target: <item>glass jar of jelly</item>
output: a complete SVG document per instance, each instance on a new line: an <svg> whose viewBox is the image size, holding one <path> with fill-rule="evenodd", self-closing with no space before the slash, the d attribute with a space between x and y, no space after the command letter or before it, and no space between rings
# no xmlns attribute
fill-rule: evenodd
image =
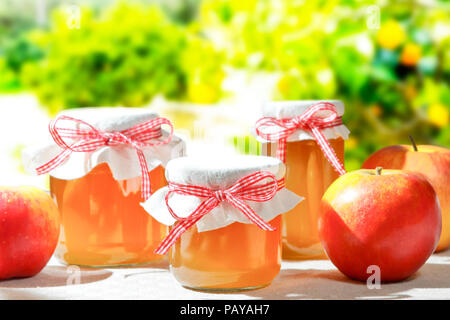
<svg viewBox="0 0 450 320"><path fill-rule="evenodd" d="M282 162L275 158L259 156L228 156L223 158L211 157L187 157L171 160L166 167L166 177L170 185L157 191L143 206L158 220L170 226L171 231L167 239L178 232L182 223L188 223L185 231L171 242L169 253L170 269L177 281L186 288L213 291L226 291L247 290L268 286L279 272L281 260L281 221L280 214L295 206L301 198L285 189L283 179L285 170ZM224 196L227 192L250 207L252 211L273 229L268 231L254 222L240 208L242 204L235 205L229 196ZM197 212L209 204L211 208L205 210L200 218L192 221L192 212ZM265 178L252 183L248 183L252 176L262 174ZM256 195L258 199L246 200L242 198L251 193ZM238 183L245 183L241 190L233 191ZM260 201L273 191L271 198ZM195 192L199 190L205 193L201 196ZM194 190L194 196L189 190Z"/></svg>
<svg viewBox="0 0 450 320"><path fill-rule="evenodd" d="M142 190L144 179L149 194L166 185L164 174L164 167L169 160L184 154L184 142L162 126L171 123L144 108L102 108L68 109L57 116L49 127L54 141L42 147L26 150L23 157L25 166L31 171L42 173L42 168L49 168L50 180L50 192L59 209L61 218L61 232L55 256L65 263L90 267L123 266L142 264L160 260L161 256L154 253L155 248L167 234L167 227L150 216L141 206L146 197Z"/></svg>
<svg viewBox="0 0 450 320"><path fill-rule="evenodd" d="M330 161L330 157L326 156L323 148L312 131L308 123L316 122L318 129L327 141L338 161L343 164L344 160L344 140L348 138L349 131L342 122L342 116L344 112L344 106L341 101L333 100L319 101L308 100L304 101L288 101L272 102L265 104L262 110L262 119L268 127L275 126L279 128L265 128L266 133L274 130L278 132L287 132L288 136L280 139L274 135L270 142L259 137L263 143L262 154L282 158L286 166L285 182L288 189L305 198L302 202L282 216L282 227L283 259L294 260L327 258L320 242L318 231L318 222L321 198L328 187L340 174ZM311 112L312 108L317 108L317 112ZM343 170L343 166L339 170Z"/></svg>

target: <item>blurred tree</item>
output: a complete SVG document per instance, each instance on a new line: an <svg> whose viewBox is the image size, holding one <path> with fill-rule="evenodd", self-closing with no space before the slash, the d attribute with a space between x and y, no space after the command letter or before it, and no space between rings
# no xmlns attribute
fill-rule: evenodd
<svg viewBox="0 0 450 320"><path fill-rule="evenodd" d="M28 42L24 34L29 30L36 26L37 17L36 10L36 0L25 0L21 1L7 0L2 0L0 3L0 91L5 91L16 90L20 88L20 83L18 75L22 65L26 61L39 59L42 55L37 48Z"/></svg>
<svg viewBox="0 0 450 320"><path fill-rule="evenodd" d="M18 90L22 88L22 84L19 76L22 66L29 62L39 60L43 55L43 51L30 40L27 33L32 29L36 29L47 30L50 25L50 13L55 10L59 10L61 15L66 14L69 7L79 6L84 7L89 7L89 11L94 15L100 15L102 11L120 1L115 0L1 0L0 6L0 91ZM186 0L182 1L174 0L129 0L127 2L131 2L145 6L154 6L158 5L172 20L182 24L186 24L194 20L200 0Z"/></svg>
<svg viewBox="0 0 450 320"><path fill-rule="evenodd" d="M169 98L178 99L192 98L192 86L198 85L198 80L208 84L209 92L205 101L197 102L215 102L220 97L221 61L211 46L206 44L204 39L192 34L170 21L158 7L131 3L120 2L98 15L86 8L82 9L80 28L70 28L67 23L67 17L62 10L55 11L53 25L49 31L38 31L31 35L33 40L45 53L45 58L37 63L26 64L22 72L24 83L33 88L42 102L54 112L64 108L110 105L141 106L149 102L154 95L161 94Z"/></svg>
<svg viewBox="0 0 450 320"><path fill-rule="evenodd" d="M277 84L273 89L273 99L313 99L336 98L344 101L347 109L343 119L353 132L346 149L348 170L355 169L374 150L388 144L408 143L407 135L413 135L418 142L450 145L450 2L443 0L414 1L334 0L300 1L252 0L131 0L126 3L113 0L74 0L69 2L90 7L82 10L81 29L70 29L64 8L56 9L52 23L37 31L28 33L34 22L29 10L21 10L17 3L33 4L33 0L3 0L0 5L0 88L24 83L37 93L43 104L53 112L65 107L77 107L91 105L119 105L134 106L146 104L154 95L161 94L168 98L210 104L223 98L222 81L226 76L224 69L229 66L247 71L250 76L261 71L279 76ZM378 7L380 12L380 25L370 16ZM55 9L54 0L45 0L48 10Z"/></svg>

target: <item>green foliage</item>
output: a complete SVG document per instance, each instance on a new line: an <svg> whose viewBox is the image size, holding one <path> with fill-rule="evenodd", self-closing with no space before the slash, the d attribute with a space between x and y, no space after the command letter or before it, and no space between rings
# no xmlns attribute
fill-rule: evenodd
<svg viewBox="0 0 450 320"><path fill-rule="evenodd" d="M263 147L261 143L257 141L255 137L252 135L245 135L243 136L234 136L230 138L228 138L228 142L233 146L236 151L237 152L241 154L254 155L261 155L262 153Z"/></svg>
<svg viewBox="0 0 450 320"><path fill-rule="evenodd" d="M22 82L34 90L43 104L53 112L66 108L112 105L141 106L149 102L153 96L160 94L170 99L187 99L191 101L211 103L217 101L221 95L220 87L223 76L221 55L204 39L169 20L158 7L120 2L98 15L86 7L82 10L79 28L73 28L68 22L68 16L64 10L54 11L53 24L49 31L36 31L30 35L32 41L44 52L45 57L36 63L28 63L23 66ZM207 93L198 92L208 90Z"/></svg>
<svg viewBox="0 0 450 320"><path fill-rule="evenodd" d="M97 105L109 105L140 106L147 102L156 94L160 93L171 98L180 98L186 90L186 79L180 65L180 54L186 46L186 40L183 31L171 22L155 7L147 7L122 3L104 12L99 18L86 8L81 12L80 28L68 28L67 17L63 11L55 11L54 24L49 32L41 32L33 35L34 41L45 51L46 57L37 64L29 64L24 67L23 78L25 83L36 90L37 94L44 104L50 107L52 111L57 111L64 106L70 108Z"/></svg>
<svg viewBox="0 0 450 320"><path fill-rule="evenodd" d="M33 45L25 35L22 35L17 38L8 42L4 49L5 64L7 68L16 73L20 73L22 67L25 63L30 62L38 61L43 57L43 53L37 46Z"/></svg>
<svg viewBox="0 0 450 320"><path fill-rule="evenodd" d="M181 58L180 63L187 80L187 100L196 103L203 103L208 104L218 101L222 94L221 85L226 73L222 70L225 59L224 55L213 47L211 43L197 36L190 35L187 40L187 45L183 52L180 53Z"/></svg>
<svg viewBox="0 0 450 320"><path fill-rule="evenodd" d="M16 1L10 0L2 0L0 3L0 92L4 91L8 92L20 90L21 86L19 75L22 64L30 60L35 60L40 58L38 50L28 42L25 33L34 26L34 15L27 10L22 9L31 4L31 0L25 0L26 2L22 3L23 7L18 6Z"/></svg>
<svg viewBox="0 0 450 320"><path fill-rule="evenodd" d="M347 0L290 1L268 0L189 0L185 1L139 0L127 2L106 1L108 9L93 0L86 0L92 7L82 9L80 29L69 28L67 14L62 7L54 11L52 23L48 28L28 33L31 18L16 12L17 21L8 17L6 7L0 4L0 90L14 90L24 84L36 93L44 105L54 113L62 108L95 105L114 105L137 106L146 104L156 95L163 95L167 98L209 104L216 102L223 97L222 84L227 66L245 70L249 73L263 71L280 76L272 94L274 99L342 99L346 106L344 120L352 133L346 149L347 167L355 170L372 151L389 144L408 143L407 135L413 135L418 143L450 144L450 36L448 32L450 4L443 0L429 4L412 0L399 1ZM376 4L381 12L380 28L369 28L367 7Z"/></svg>
<svg viewBox="0 0 450 320"><path fill-rule="evenodd" d="M7 65L4 58L0 57L0 91L7 92L13 92L18 90L21 88L19 78L18 80L17 74L7 67Z"/></svg>

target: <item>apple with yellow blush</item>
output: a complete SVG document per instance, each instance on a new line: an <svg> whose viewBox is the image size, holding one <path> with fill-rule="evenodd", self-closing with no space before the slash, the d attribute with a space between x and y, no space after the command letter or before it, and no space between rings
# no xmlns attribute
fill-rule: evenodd
<svg viewBox="0 0 450 320"><path fill-rule="evenodd" d="M414 171L423 174L433 186L438 196L440 204L442 217L442 230L440 240L435 252L443 251L450 246L450 149L442 147L429 145L416 145L413 139L410 137L412 145L396 145L386 147L377 151L368 158L361 167L364 169L373 169L380 166L386 169L394 169Z"/></svg>
<svg viewBox="0 0 450 320"><path fill-rule="evenodd" d="M0 280L15 278L30 277L35 275L43 269L51 257L56 247L59 235L60 227L59 213L56 205L51 197L44 191L34 187L27 187L0 187Z"/></svg>

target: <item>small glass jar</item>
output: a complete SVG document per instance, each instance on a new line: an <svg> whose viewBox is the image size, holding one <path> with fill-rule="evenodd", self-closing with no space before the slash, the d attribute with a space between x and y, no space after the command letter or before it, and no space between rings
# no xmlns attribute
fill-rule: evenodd
<svg viewBox="0 0 450 320"><path fill-rule="evenodd" d="M149 183L150 191L154 192L167 184L164 175L165 164L172 158L184 155L185 144L181 139L154 122L161 118L144 108L92 108L72 109L64 111L56 117L57 121L49 127L54 140L45 146L26 150L23 157L25 166L29 171L41 173L40 168L52 163L53 159L73 148L72 152L55 167L48 171L50 178L50 192L58 207L61 218L61 232L55 256L64 263L89 267L111 267L143 264L160 260L161 256L153 253L157 246L167 234L168 228L153 218L140 205L145 200L143 191L142 160L137 152L141 152L148 170L145 178ZM78 150L76 145L84 141L94 141L97 145L91 150ZM151 143L156 145L143 145L136 148L129 141ZM164 118L164 124L171 124Z"/></svg>
<svg viewBox="0 0 450 320"><path fill-rule="evenodd" d="M135 265L160 260L161 256L153 253L157 246L167 233L167 227L154 219L139 205L143 200L141 196L141 177L137 177L123 180L115 180L108 165L103 163L96 166L93 170L83 177L77 179L67 180L58 179L50 176L50 192L60 211L61 223L61 233L55 255L58 259L68 264L95 267L126 265ZM153 191L166 185L163 168L159 166L149 173Z"/></svg>
<svg viewBox="0 0 450 320"><path fill-rule="evenodd" d="M231 290L246 290L259 288L269 285L279 272L281 264L281 217L279 216L268 222L277 229L273 231L265 231L253 224L247 224L236 222L222 228L200 233L195 226L185 232L172 247L169 254L170 268L173 275L181 285L188 288L224 291Z"/></svg>
<svg viewBox="0 0 450 320"><path fill-rule="evenodd" d="M283 246L282 255L283 259L292 260L315 259L325 259L326 255L320 243L318 231L318 221L320 213L320 204L322 196L330 184L339 177L339 173L335 170L327 159L311 132L304 130L296 130L287 140L286 144L285 155L286 174L285 179L287 188L306 199L282 216L282 240ZM263 109L263 117L273 117L277 119L286 119L300 116L312 106L324 101L313 101L294 101L272 102L265 105ZM344 164L344 139L348 138L349 131L342 123L322 130L340 162ZM262 151L263 155L276 156L278 147L280 142L263 143ZM325 102L334 104L339 118L344 112L343 102L334 100Z"/></svg>
<svg viewBox="0 0 450 320"><path fill-rule="evenodd" d="M170 269L177 281L186 288L211 291L230 291L254 289L269 285L280 270L281 258L281 221L280 214L295 206L301 198L281 187L270 200L262 202L245 201L262 219L270 224L276 230L264 230L252 222L240 211L229 202L223 201L184 232L173 244L169 252ZM256 172L270 172L280 182L284 176L284 165L277 159L269 157L243 156L220 158L195 158L189 157L174 159L167 164L166 175L170 187L173 184L204 187L215 192L219 190L227 190L239 180ZM165 200L169 189L165 187L154 194L144 206L158 220L171 226L172 231L180 222L170 216ZM186 217L207 198L195 197L172 193L168 200L173 211L179 216ZM267 183L267 179L259 183Z"/></svg>

